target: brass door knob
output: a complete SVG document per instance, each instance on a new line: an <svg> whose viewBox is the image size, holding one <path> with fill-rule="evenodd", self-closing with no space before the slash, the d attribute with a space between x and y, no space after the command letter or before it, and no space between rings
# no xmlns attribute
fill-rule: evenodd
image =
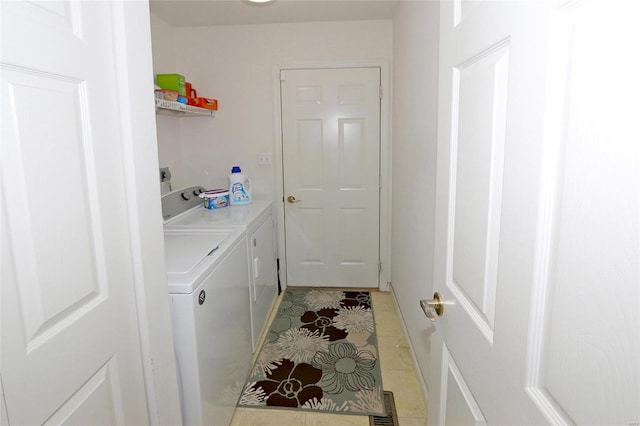
<svg viewBox="0 0 640 426"><path fill-rule="evenodd" d="M287 197L287 201L290 203L296 203L301 201L302 200L298 200L293 196L291 195Z"/></svg>
<svg viewBox="0 0 640 426"><path fill-rule="evenodd" d="M433 299L429 300L420 300L420 305L423 311L428 318L433 322L437 321L437 317L433 313L434 310L438 317L444 315L444 302L441 296L437 291L433 295Z"/></svg>

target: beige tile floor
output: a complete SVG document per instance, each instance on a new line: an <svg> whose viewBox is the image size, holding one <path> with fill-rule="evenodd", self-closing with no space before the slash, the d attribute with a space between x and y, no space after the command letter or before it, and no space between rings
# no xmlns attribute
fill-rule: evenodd
<svg viewBox="0 0 640 426"><path fill-rule="evenodd" d="M373 305L379 348L384 390L393 392L400 426L425 426L427 422L427 414L423 393L418 381L404 332L391 295L385 292L372 292ZM231 426L369 426L369 416L342 415L323 413L300 412L288 410L236 408Z"/></svg>

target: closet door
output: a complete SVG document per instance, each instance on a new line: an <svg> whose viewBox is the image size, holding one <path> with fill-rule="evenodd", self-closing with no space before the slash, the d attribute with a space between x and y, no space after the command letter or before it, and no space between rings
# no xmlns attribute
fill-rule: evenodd
<svg viewBox="0 0 640 426"><path fill-rule="evenodd" d="M593 424L604 425L635 425L640 423L640 149L640 91L637 47L640 31L636 21L640 8L638 2L578 1L563 2L445 2L441 3L438 151L438 187L434 285L445 301L432 336L429 394L429 425Z"/></svg>
<svg viewBox="0 0 640 426"><path fill-rule="evenodd" d="M379 266L380 132L380 67L342 69L307 69L283 71L281 81L287 285L300 286L358 287L378 287Z"/></svg>
<svg viewBox="0 0 640 426"><path fill-rule="evenodd" d="M135 184L126 178L116 67L114 40L118 4L110 2L35 2L2 2L1 94L2 124L2 201L1 236L2 251L1 362L2 382L8 423L18 425L53 424L148 424L148 419L135 300L129 215L126 196L127 186Z"/></svg>

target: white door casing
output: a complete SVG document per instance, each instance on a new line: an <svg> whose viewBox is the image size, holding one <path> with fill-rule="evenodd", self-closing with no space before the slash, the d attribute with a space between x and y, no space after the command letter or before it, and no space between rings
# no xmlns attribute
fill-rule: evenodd
<svg viewBox="0 0 640 426"><path fill-rule="evenodd" d="M570 2L445 2L441 3L437 213L434 285L447 302L433 334L429 381L429 424L638 424L640 420L640 251L640 125L637 41L640 35L636 22L639 6L631 2L578 1Z"/></svg>
<svg viewBox="0 0 640 426"><path fill-rule="evenodd" d="M378 287L380 224L380 67L363 68L283 70L281 85L283 157L283 181L285 220L287 285L367 287ZM294 196L297 202L287 202L289 196Z"/></svg>
<svg viewBox="0 0 640 426"><path fill-rule="evenodd" d="M1 370L6 412L2 415L10 424L148 424L137 315L126 187L135 183L125 180L130 166L125 164L120 117L113 30L113 4L106 2L2 2L2 10L2 204L2 318Z"/></svg>

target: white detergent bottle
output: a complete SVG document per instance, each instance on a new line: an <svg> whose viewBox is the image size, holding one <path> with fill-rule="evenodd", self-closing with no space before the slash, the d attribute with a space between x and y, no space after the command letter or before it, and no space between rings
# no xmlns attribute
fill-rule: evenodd
<svg viewBox="0 0 640 426"><path fill-rule="evenodd" d="M229 176L229 201L231 205L243 205L251 203L251 185L249 179L241 172L241 168L234 165Z"/></svg>

